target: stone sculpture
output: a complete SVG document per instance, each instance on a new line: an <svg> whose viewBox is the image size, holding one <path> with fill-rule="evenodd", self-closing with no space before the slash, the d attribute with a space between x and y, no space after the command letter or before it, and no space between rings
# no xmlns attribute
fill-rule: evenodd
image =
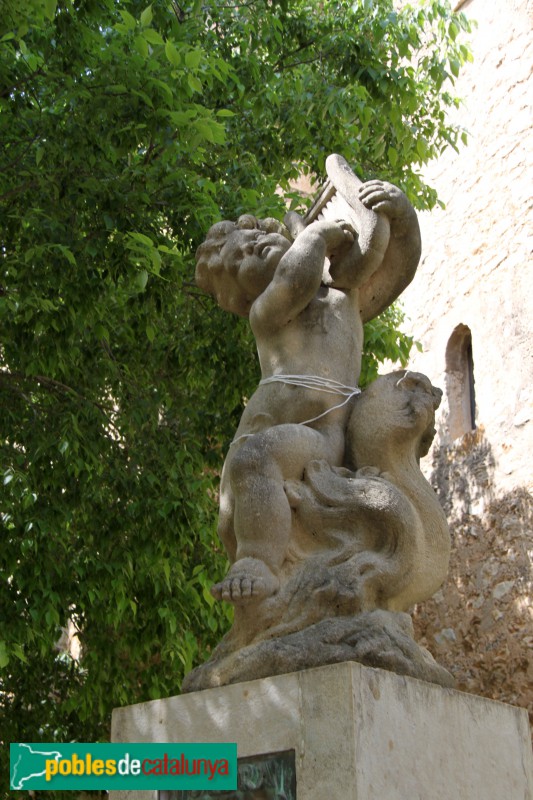
<svg viewBox="0 0 533 800"><path fill-rule="evenodd" d="M227 576L212 589L215 597L235 604L235 625L212 655L212 659L185 678L185 692L341 660L354 660L450 685L451 678L413 641L407 607L435 592L445 576L449 554L449 534L444 514L417 464L434 436L434 413L441 395L422 374L399 372L380 378L361 394L358 387L364 323L389 305L412 279L421 253L417 216L405 195L391 184L379 180L361 184L342 157L332 156L326 162L330 181L305 219L288 214L285 227L273 220L257 220L249 215L213 226L197 255L197 284L213 293L223 308L249 317L257 343L262 372L261 383L247 405L225 463L221 483L219 533L232 563Z"/></svg>

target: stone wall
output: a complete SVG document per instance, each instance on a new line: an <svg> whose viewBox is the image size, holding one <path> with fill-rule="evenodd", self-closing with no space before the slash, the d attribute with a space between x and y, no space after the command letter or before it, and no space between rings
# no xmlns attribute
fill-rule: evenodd
<svg viewBox="0 0 533 800"><path fill-rule="evenodd" d="M533 301L531 261L532 228L531 223L531 93L533 5L526 0L503 3L469 0L460 9L479 24L471 37L475 62L466 66L456 90L466 100L457 117L469 133L469 145L458 153L448 152L426 172L447 207L422 216L423 258L416 278L403 297L410 328L425 350L413 358L410 366L427 374L445 393L439 419L437 440L424 468L447 510L451 523L454 547L449 580L435 598L415 611L417 634L439 661L457 676L459 688L533 709L533 682L531 648L533 641L532 527L533 377Z"/></svg>
<svg viewBox="0 0 533 800"><path fill-rule="evenodd" d="M447 512L452 534L452 554L448 579L435 597L415 609L416 640L427 647L439 663L454 675L459 689L528 708L533 725L533 582L531 572L533 513L533 497L524 486L495 496L492 479L493 465L490 448L481 429L450 446L434 450L431 480Z"/></svg>

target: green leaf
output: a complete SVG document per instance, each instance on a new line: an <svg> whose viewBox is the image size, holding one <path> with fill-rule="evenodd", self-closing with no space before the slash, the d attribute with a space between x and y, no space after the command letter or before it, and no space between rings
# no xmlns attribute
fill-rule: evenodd
<svg viewBox="0 0 533 800"><path fill-rule="evenodd" d="M200 119L193 122L194 126L203 138L211 142L221 144L225 142L225 127L211 119Z"/></svg>
<svg viewBox="0 0 533 800"><path fill-rule="evenodd" d="M459 34L459 28L454 21L449 22L448 31L450 37L452 41L455 41L457 37Z"/></svg>
<svg viewBox="0 0 533 800"><path fill-rule="evenodd" d="M458 77L460 69L460 62L456 59L453 58L449 60L450 69L454 77Z"/></svg>
<svg viewBox="0 0 533 800"><path fill-rule="evenodd" d="M71 250L67 247L63 245L57 245L57 247L69 262L72 266L76 266L76 259L74 255Z"/></svg>
<svg viewBox="0 0 533 800"><path fill-rule="evenodd" d="M427 155L427 145L425 139L419 136L416 141L416 149L418 154L422 160L425 160Z"/></svg>
<svg viewBox="0 0 533 800"><path fill-rule="evenodd" d="M97 339L109 341L109 333L107 329L101 323L97 323L95 327L95 335Z"/></svg>
<svg viewBox="0 0 533 800"><path fill-rule="evenodd" d="M129 236L134 240L146 246L151 248L154 246L151 238L146 235L141 233L137 231L130 231Z"/></svg>
<svg viewBox="0 0 533 800"><path fill-rule="evenodd" d="M20 644L14 644L12 648L13 655L25 664L28 665L29 663L28 659L24 652Z"/></svg>
<svg viewBox="0 0 533 800"><path fill-rule="evenodd" d="M0 669L6 667L9 662L9 655L7 651L6 641L0 641Z"/></svg>
<svg viewBox="0 0 533 800"><path fill-rule="evenodd" d="M188 83L190 87L193 91L200 92L200 94L203 90L202 84L198 78L191 73L188 73L187 77Z"/></svg>
<svg viewBox="0 0 533 800"><path fill-rule="evenodd" d="M149 47L147 42L144 36L137 36L135 39L135 46L137 50L144 58L148 57L149 51Z"/></svg>
<svg viewBox="0 0 533 800"><path fill-rule="evenodd" d="M165 44L165 53L170 63L175 66L181 66L181 55L180 55L172 41L167 40Z"/></svg>
<svg viewBox="0 0 533 800"><path fill-rule="evenodd" d="M152 28L148 28L143 31L143 36L150 44L159 45L163 45L164 41L161 35L157 31Z"/></svg>
<svg viewBox="0 0 533 800"><path fill-rule="evenodd" d="M141 26L145 27L150 25L153 19L152 6L150 5L145 8L141 14L140 19Z"/></svg>
<svg viewBox="0 0 533 800"><path fill-rule="evenodd" d="M161 256L157 249L152 248L150 252L150 258L152 263L153 273L159 274L161 267Z"/></svg>
<svg viewBox="0 0 533 800"><path fill-rule="evenodd" d="M146 270L142 270L137 274L136 281L138 287L140 291L144 291L146 287L148 280L148 273Z"/></svg>
<svg viewBox="0 0 533 800"><path fill-rule="evenodd" d="M189 110L187 111L172 111L169 115L171 119L176 125L181 126L189 126L192 119L197 116L197 110Z"/></svg>
<svg viewBox="0 0 533 800"><path fill-rule="evenodd" d="M57 0L44 0L44 4L45 14L48 20L52 21L55 16L57 5Z"/></svg>
<svg viewBox="0 0 533 800"><path fill-rule="evenodd" d="M203 55L201 50L189 50L185 55L185 66L190 69L196 69L199 65L202 59Z"/></svg>
<svg viewBox="0 0 533 800"><path fill-rule="evenodd" d="M134 30L137 24L135 19L130 13L125 10L120 10L119 12L127 29L130 30Z"/></svg>

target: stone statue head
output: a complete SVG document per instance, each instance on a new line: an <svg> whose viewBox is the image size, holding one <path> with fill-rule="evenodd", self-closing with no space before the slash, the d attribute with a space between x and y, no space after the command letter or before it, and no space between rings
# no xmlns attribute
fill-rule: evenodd
<svg viewBox="0 0 533 800"><path fill-rule="evenodd" d="M372 463L372 452L379 452L380 448L412 448L418 460L427 454L435 435L435 411L441 403L442 391L432 385L429 379L423 374L407 370L400 370L379 377L364 390L355 400L347 431L347 459L352 466L359 466L368 459L368 463Z"/></svg>
<svg viewBox="0 0 533 800"><path fill-rule="evenodd" d="M198 249L196 255L196 282L198 286L214 296L221 308L247 317L251 305L272 279L276 267L284 253L289 249L292 240L284 225L273 218L259 219L251 215L242 215L236 222L224 221L217 223L211 227L204 242Z"/></svg>

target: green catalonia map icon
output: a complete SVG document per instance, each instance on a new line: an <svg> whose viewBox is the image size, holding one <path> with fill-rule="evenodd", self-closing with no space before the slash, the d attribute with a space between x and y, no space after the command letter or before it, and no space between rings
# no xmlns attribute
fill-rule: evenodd
<svg viewBox="0 0 533 800"><path fill-rule="evenodd" d="M51 749L50 745L18 743L10 745L10 790L30 790L34 788L40 788L45 780L46 772L46 763L52 760L59 761L63 756L60 751Z"/></svg>

